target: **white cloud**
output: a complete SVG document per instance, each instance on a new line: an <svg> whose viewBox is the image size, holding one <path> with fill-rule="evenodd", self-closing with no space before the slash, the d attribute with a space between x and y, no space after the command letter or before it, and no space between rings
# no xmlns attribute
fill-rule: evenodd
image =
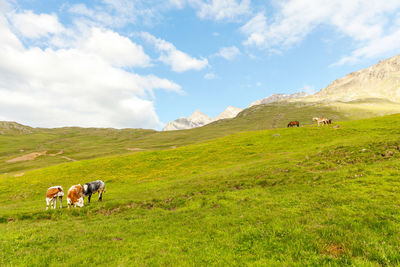
<svg viewBox="0 0 400 267"><path fill-rule="evenodd" d="M268 20L263 13L257 14L247 23L240 30L246 35L248 39L243 43L248 46L255 46L262 49L277 50L286 49L300 42L313 31L320 26L329 26L343 36L350 37L355 43L359 47L351 56L355 61L361 57L371 57L377 52L376 43L381 39L396 35L396 30L390 29L397 11L398 12L400 8L400 1L396 0L379 1L371 0L339 0L335 1L325 0L318 1L310 0L281 0L277 2L275 15ZM383 53L390 51L395 51L392 46L380 51ZM399 44L395 49L400 48Z"/></svg>
<svg viewBox="0 0 400 267"><path fill-rule="evenodd" d="M129 38L121 36L117 33L110 30L106 30L97 28L92 28L90 36L85 40L82 45L82 49L88 53L99 55L108 62L114 66L122 67L127 66L136 66L145 67L150 65L150 59L147 54L144 53L142 46L136 44L132 42Z"/></svg>
<svg viewBox="0 0 400 267"><path fill-rule="evenodd" d="M240 50L235 46L230 46L232 47L222 47L216 55L220 57L224 58L228 60L232 60L233 59L237 56L241 54Z"/></svg>
<svg viewBox="0 0 400 267"><path fill-rule="evenodd" d="M198 0L169 0L169 4L171 4L177 8L182 9L186 5L188 5L196 10L197 16L204 19L211 19L219 21L224 20L234 20L242 16L251 14L251 0L244 0L240 1L234 0L204 0L206 1Z"/></svg>
<svg viewBox="0 0 400 267"><path fill-rule="evenodd" d="M41 48L33 46L26 48L12 31L11 26L0 11L0 113L3 119L16 121L34 126L49 127L70 125L81 126L112 127L122 128L127 127L158 128L162 127L154 108L153 99L153 90L160 89L175 92L181 92L180 86L169 80L152 75L138 75L121 67L130 66L145 66L149 64L149 59L141 47L128 39L112 31L95 28L90 29L89 34L78 36L70 47L58 48ZM113 49L118 46L118 50Z"/></svg>
<svg viewBox="0 0 400 267"><path fill-rule="evenodd" d="M159 60L165 64L171 66L172 70L176 72L182 72L190 70L200 70L208 66L208 60L204 58L198 59L194 58L187 54L179 50L171 43L161 39L155 37L147 32L144 32L140 34L146 41L154 45L161 54Z"/></svg>
<svg viewBox="0 0 400 267"><path fill-rule="evenodd" d="M212 80L217 78L217 76L213 73L212 72L205 74L204 77L206 80Z"/></svg>
<svg viewBox="0 0 400 267"><path fill-rule="evenodd" d="M29 38L38 38L47 36L50 34L55 34L59 33L63 30L63 26L59 22L57 16L54 14L36 14L29 10L26 10L22 13L12 13L10 16L10 20L12 21L13 25L18 31L22 36Z"/></svg>
<svg viewBox="0 0 400 267"><path fill-rule="evenodd" d="M201 18L209 18L217 20L224 20L226 19L231 20L243 15L249 14L251 6L250 0L243 0L239 2L235 0L212 0L206 2L200 1L196 1L195 5L198 9L197 15Z"/></svg>

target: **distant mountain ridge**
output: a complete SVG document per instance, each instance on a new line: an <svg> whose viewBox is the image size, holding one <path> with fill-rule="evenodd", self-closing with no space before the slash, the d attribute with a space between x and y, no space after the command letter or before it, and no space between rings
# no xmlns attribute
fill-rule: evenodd
<svg viewBox="0 0 400 267"><path fill-rule="evenodd" d="M309 96L311 95L305 92L297 92L299 93L288 94L290 95L284 94L274 94L270 96L265 98L251 103L248 107L251 107L257 105L267 104L275 102L284 100L297 99L304 98Z"/></svg>
<svg viewBox="0 0 400 267"><path fill-rule="evenodd" d="M197 109L192 115L186 118L184 117L179 118L173 121L168 123L163 129L163 131L168 131L188 129L200 127L206 125L210 123L218 120L230 118L234 118L237 114L243 110L243 109L231 106L229 106L221 113L215 118L211 118L206 115Z"/></svg>

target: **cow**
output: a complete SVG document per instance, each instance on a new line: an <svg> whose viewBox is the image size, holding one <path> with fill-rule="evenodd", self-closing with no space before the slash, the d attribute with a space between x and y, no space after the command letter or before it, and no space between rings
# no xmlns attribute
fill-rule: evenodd
<svg viewBox="0 0 400 267"><path fill-rule="evenodd" d="M299 121L293 121L289 122L290 123L286 126L288 127L292 127L296 126L299 127Z"/></svg>
<svg viewBox="0 0 400 267"><path fill-rule="evenodd" d="M46 210L48 210L50 203L50 208L56 209L57 203L57 199L61 200L60 201L60 208L62 208L62 198L64 195L63 188L60 186L53 186L49 188L48 187L46 194L46 201L47 205Z"/></svg>
<svg viewBox="0 0 400 267"><path fill-rule="evenodd" d="M99 180L96 181L90 182L85 184L83 187L83 195L84 197L88 196L88 202L90 203L91 198L92 194L94 194L98 191L99 197L98 201L102 201L102 196L105 191L105 184L103 181Z"/></svg>
<svg viewBox="0 0 400 267"><path fill-rule="evenodd" d="M74 207L79 206L79 207L83 207L84 206L83 195L83 187L79 184L77 185L75 185L71 186L69 190L68 189L67 200L68 208L70 208L70 206L74 205Z"/></svg>

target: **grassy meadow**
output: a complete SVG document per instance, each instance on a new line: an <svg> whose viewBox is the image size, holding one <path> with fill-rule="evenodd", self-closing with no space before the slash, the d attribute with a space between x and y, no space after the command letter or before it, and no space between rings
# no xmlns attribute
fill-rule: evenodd
<svg viewBox="0 0 400 267"><path fill-rule="evenodd" d="M217 121L203 127L187 130L162 132L142 129L124 129L120 130L103 128L87 128L69 127L49 129L41 128L33 128L21 125L11 125L0 122L0 174L9 173L19 175L27 170L35 169L57 164L115 155L129 154L144 150L164 150L203 142L244 131L264 130L274 128L284 128L290 120L299 120L301 126L313 124L312 118L316 116L326 117L338 121L342 121L374 117L381 115L400 112L400 105L387 101L371 99L367 99L349 103L321 103L283 102L254 106L243 111L236 118ZM31 161L7 162L7 161L30 153L46 151L46 155L40 156Z"/></svg>
<svg viewBox="0 0 400 267"><path fill-rule="evenodd" d="M0 175L0 266L94 265L141 266L305 266L375 266L400 264L400 114L370 119L339 122L340 128L314 126L295 128L281 128L233 133L224 130L225 121L194 130L165 133L177 136L169 139L156 132L146 132L129 141L137 147L155 149L116 156L115 150L97 147L106 140L90 138L100 157L72 162L36 163L41 157L31 162L29 166L21 165L13 170L25 170L24 175L15 177L14 172ZM45 210L45 191L49 186L61 185L66 192L71 185L99 179L105 181L107 190L101 203L94 197L91 204L79 209ZM262 116L252 112L242 114L232 122L231 132L250 116ZM11 148L19 149L16 136L1 152L3 158ZM197 133L188 145L185 132ZM156 138L151 145L143 141L151 135ZM120 141L120 149L126 147L128 141ZM7 135L2 140L12 140L14 135ZM89 153L90 149L86 149L78 153Z"/></svg>

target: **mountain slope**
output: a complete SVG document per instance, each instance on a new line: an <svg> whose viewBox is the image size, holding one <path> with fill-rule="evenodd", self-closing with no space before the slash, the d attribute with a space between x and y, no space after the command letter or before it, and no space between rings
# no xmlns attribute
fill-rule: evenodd
<svg viewBox="0 0 400 267"><path fill-rule="evenodd" d="M172 149L178 147L202 142L235 133L247 131L286 127L289 121L296 120L300 121L300 126L305 126L313 124L312 117L329 117L334 122L364 118L368 118L395 113L400 113L400 104L390 102L382 100L366 100L347 103L280 102L254 106L239 113L235 118L216 121L202 127L178 131L165 131L159 132L151 130L135 129L128 129L120 130L112 129L78 128L34 129L32 134L16 134L0 135L0 173L12 172L17 175L26 170L67 162L100 157L110 155L117 155L131 153L143 150L157 150ZM28 161L11 162L7 161L32 153L41 153L47 150L47 154Z"/></svg>
<svg viewBox="0 0 400 267"><path fill-rule="evenodd" d="M398 190L400 171L399 131L400 115L341 123L340 130L329 127L307 127L240 133L204 143L166 151L150 151L123 156L102 158L59 165L30 172L21 177L0 175L0 265L113 265L162 266L172 265L185 266L215 265L296 266L367 266L400 264L398 231L400 224L397 201L400 197ZM44 192L49 185L62 185L66 190L70 185L103 178L107 189L102 202L95 201L81 209L45 211Z"/></svg>
<svg viewBox="0 0 400 267"><path fill-rule="evenodd" d="M369 68L353 72L340 79L336 80L313 96L312 99L322 101L320 100L337 101L350 101L369 98L377 98L386 99L397 102L400 102L400 54L391 58L383 60L374 65L369 67Z"/></svg>

